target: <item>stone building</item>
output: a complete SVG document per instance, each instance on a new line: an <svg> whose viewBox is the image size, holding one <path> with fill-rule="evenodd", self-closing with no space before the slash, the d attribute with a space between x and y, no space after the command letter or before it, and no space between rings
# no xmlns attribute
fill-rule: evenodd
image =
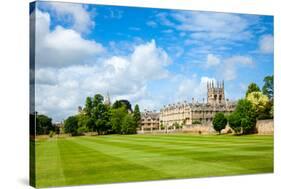
<svg viewBox="0 0 281 189"><path fill-rule="evenodd" d="M224 87L224 82L217 82L216 86L213 81L207 83L207 102L200 102L195 102L193 98L191 103L188 103L185 101L181 103L171 104L165 106L160 110L159 121L160 126L169 127L173 126L176 123L182 126L193 125L191 124L199 123L204 124L211 123L215 114L219 112L223 112L223 113L227 114L234 111L236 104L235 102L232 102L225 98Z"/></svg>
<svg viewBox="0 0 281 189"><path fill-rule="evenodd" d="M149 111L145 110L145 111L141 113L141 131L150 131L157 130L161 129L159 127L159 113L158 113L155 111Z"/></svg>

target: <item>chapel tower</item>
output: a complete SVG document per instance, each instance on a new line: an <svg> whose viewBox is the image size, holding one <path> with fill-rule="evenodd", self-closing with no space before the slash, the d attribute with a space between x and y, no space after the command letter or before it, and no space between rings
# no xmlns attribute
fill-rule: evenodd
<svg viewBox="0 0 281 189"><path fill-rule="evenodd" d="M224 81L217 81L215 85L215 82L213 81L209 82L207 82L207 103L214 104L218 104L223 103L225 102L224 85Z"/></svg>

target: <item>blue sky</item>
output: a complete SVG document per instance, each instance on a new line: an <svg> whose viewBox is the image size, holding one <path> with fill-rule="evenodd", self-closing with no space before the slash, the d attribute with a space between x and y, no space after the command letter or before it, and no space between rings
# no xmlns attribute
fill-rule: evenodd
<svg viewBox="0 0 281 189"><path fill-rule="evenodd" d="M37 6L31 13L31 18L35 16L36 20L36 72L35 76L36 86L36 106L38 111L50 115L54 120L59 121L76 112L78 105L83 105L86 96L92 96L96 93L106 94L108 92L113 100L124 98L129 99L133 105L138 103L142 109L154 109L159 110L163 105L185 100L190 101L193 96L199 101L206 97L206 82L213 80L225 80L226 97L235 101L243 96L248 84L255 81L262 88L264 76L273 75L273 16L268 16L224 13L143 8L62 3L37 2Z"/></svg>

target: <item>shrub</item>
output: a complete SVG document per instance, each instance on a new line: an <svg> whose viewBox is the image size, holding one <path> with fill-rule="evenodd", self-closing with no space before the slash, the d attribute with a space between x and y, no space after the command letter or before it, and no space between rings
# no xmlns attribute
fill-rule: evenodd
<svg viewBox="0 0 281 189"><path fill-rule="evenodd" d="M192 124L200 124L202 123L198 120L194 120L193 122L192 120Z"/></svg>
<svg viewBox="0 0 281 189"><path fill-rule="evenodd" d="M72 116L68 117L65 121L64 126L65 133L70 133L72 136L76 136L78 133L77 128L78 130L78 120L76 116Z"/></svg>
<svg viewBox="0 0 281 189"><path fill-rule="evenodd" d="M219 132L220 135L222 129L226 129L225 128L227 124L227 120L223 113L220 112L220 113L215 114L214 118L212 124L213 122L213 126L216 131Z"/></svg>
<svg viewBox="0 0 281 189"><path fill-rule="evenodd" d="M229 115L228 119L230 127L233 129L236 134L247 134L253 132L255 128L257 116L255 109L250 101L249 101L245 99L241 99L243 100L239 100L237 106L235 110L232 114Z"/></svg>

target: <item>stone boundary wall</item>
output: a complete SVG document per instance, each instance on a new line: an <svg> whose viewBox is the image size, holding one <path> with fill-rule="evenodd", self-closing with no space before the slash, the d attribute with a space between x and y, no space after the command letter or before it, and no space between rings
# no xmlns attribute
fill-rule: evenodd
<svg viewBox="0 0 281 189"><path fill-rule="evenodd" d="M194 124L192 125L183 126L185 127L182 129L184 133L190 133L205 134L209 134L217 132L213 129L212 124Z"/></svg>
<svg viewBox="0 0 281 189"><path fill-rule="evenodd" d="M181 129L177 129L175 130L158 130L148 131L150 130L144 131L139 130L138 129L137 134L144 134L153 133L157 134L166 133L181 133L184 131Z"/></svg>
<svg viewBox="0 0 281 189"><path fill-rule="evenodd" d="M204 134L213 134L217 132L213 129L212 123L207 123L209 124L199 124L187 125L182 128L183 129L169 130L162 130L144 131L140 131L136 132L139 134L154 133L185 133ZM274 132L274 120L272 119L268 120L258 120L256 124L256 133L262 135L272 135ZM227 124L226 128L221 131L221 133L225 134L226 133L234 133L231 128Z"/></svg>
<svg viewBox="0 0 281 189"><path fill-rule="evenodd" d="M272 119L268 119L270 120L258 120L256 124L256 128L257 134L264 135L270 135L274 134L274 120Z"/></svg>

